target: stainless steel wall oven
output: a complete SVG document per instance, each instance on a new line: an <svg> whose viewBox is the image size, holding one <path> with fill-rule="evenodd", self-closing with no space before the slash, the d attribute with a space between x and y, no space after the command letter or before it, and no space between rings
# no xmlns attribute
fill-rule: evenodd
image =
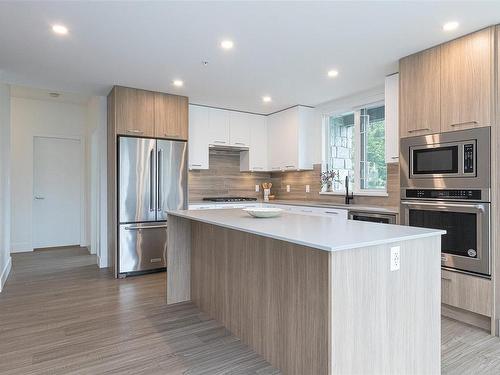
<svg viewBox="0 0 500 375"><path fill-rule="evenodd" d="M488 276L491 275L490 250L491 221L490 212L490 128L478 128L469 130L401 139L401 223L407 225L447 230L446 235L442 236L442 267Z"/></svg>

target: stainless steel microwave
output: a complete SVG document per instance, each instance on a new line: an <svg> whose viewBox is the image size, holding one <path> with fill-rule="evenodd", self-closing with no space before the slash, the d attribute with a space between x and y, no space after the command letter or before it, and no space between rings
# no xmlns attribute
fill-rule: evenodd
<svg viewBox="0 0 500 375"><path fill-rule="evenodd" d="M413 137L403 138L400 144L401 192L401 198L406 198L405 189L481 189L481 201L490 201L490 154L490 127L472 129Z"/></svg>
<svg viewBox="0 0 500 375"><path fill-rule="evenodd" d="M476 159L477 141L474 139L455 142L419 145L410 146L409 150L410 162L410 177L412 178L471 177L475 177L476 173Z"/></svg>

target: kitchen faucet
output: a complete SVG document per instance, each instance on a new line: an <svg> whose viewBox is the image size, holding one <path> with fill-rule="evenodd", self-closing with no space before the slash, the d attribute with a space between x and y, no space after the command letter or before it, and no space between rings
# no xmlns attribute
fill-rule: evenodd
<svg viewBox="0 0 500 375"><path fill-rule="evenodd" d="M345 178L345 204L348 205L350 204L350 201L354 199L353 193L352 192L350 196L349 193L349 178L347 175Z"/></svg>

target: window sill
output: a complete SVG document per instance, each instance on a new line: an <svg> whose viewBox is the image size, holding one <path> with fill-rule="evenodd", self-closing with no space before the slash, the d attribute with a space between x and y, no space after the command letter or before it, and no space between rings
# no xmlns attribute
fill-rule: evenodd
<svg viewBox="0 0 500 375"><path fill-rule="evenodd" d="M369 191L365 192L354 192L354 196L364 196L383 197L388 197L388 193L385 191L380 192L372 191ZM344 196L345 196L345 192L337 191L339 192L319 192L320 195Z"/></svg>

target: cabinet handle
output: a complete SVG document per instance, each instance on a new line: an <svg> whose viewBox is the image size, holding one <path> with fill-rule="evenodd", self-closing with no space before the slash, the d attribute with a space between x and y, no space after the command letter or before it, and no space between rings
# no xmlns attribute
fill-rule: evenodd
<svg viewBox="0 0 500 375"><path fill-rule="evenodd" d="M441 280L452 282L452 279L444 277L441 277Z"/></svg>
<svg viewBox="0 0 500 375"><path fill-rule="evenodd" d="M279 170L282 168L278 167L271 167L272 170Z"/></svg>
<svg viewBox="0 0 500 375"><path fill-rule="evenodd" d="M412 129L408 130L408 133L411 133L421 131L429 131L432 129L428 128L422 128L420 129Z"/></svg>
<svg viewBox="0 0 500 375"><path fill-rule="evenodd" d="M250 169L255 170L262 170L265 168L261 167L253 167Z"/></svg>
<svg viewBox="0 0 500 375"><path fill-rule="evenodd" d="M390 158L394 160L395 159L399 159L399 156L393 156Z"/></svg>
<svg viewBox="0 0 500 375"><path fill-rule="evenodd" d="M326 211L323 213L329 214L333 214L338 215L338 212L330 211Z"/></svg>
<svg viewBox="0 0 500 375"><path fill-rule="evenodd" d="M166 133L164 133L164 136L167 137L179 138L180 136L181 135L177 134L170 135Z"/></svg>
<svg viewBox="0 0 500 375"><path fill-rule="evenodd" d="M454 123L449 125L452 127L463 125L470 124L478 124L478 121L465 121L467 122Z"/></svg>
<svg viewBox="0 0 500 375"><path fill-rule="evenodd" d="M295 169L296 167L293 165L288 165L284 167L288 169L291 168Z"/></svg>
<svg viewBox="0 0 500 375"><path fill-rule="evenodd" d="M224 141L219 141L215 140L214 143L225 144L227 143Z"/></svg>
<svg viewBox="0 0 500 375"><path fill-rule="evenodd" d="M200 167L203 165L199 164L191 164L192 167Z"/></svg>
<svg viewBox="0 0 500 375"><path fill-rule="evenodd" d="M236 145L242 145L246 146L246 143L239 142L235 142Z"/></svg>
<svg viewBox="0 0 500 375"><path fill-rule="evenodd" d="M131 129L127 130L127 132L136 134L140 134L144 133L144 131L135 129Z"/></svg>

